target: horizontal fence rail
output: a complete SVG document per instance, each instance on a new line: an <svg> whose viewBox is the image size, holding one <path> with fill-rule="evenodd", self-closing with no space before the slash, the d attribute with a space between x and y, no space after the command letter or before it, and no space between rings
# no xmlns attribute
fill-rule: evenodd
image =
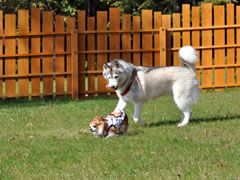
<svg viewBox="0 0 240 180"><path fill-rule="evenodd" d="M198 7L191 7L186 3L182 8L182 13L164 14L150 10L143 10L141 16L134 16L127 14L121 15L120 10L116 8L111 8L107 11L98 11L96 17L88 17L85 11L78 11L75 17L67 17L56 15L50 11L44 12L37 8L29 10L20 10L15 14L5 14L0 10L0 98L59 96L69 96L75 99L79 97L115 93L106 88L106 83L102 75L102 68L103 64L117 58L121 58L136 65L150 66L181 66L178 55L179 48L185 45L192 45L197 51L199 59L196 66L196 72L202 89L214 89L240 86L240 7L232 4L214 6L209 3L204 3Z"/></svg>

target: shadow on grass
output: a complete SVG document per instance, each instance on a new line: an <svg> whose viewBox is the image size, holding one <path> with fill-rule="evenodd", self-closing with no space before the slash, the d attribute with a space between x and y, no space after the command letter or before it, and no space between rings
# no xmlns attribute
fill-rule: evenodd
<svg viewBox="0 0 240 180"><path fill-rule="evenodd" d="M40 98L38 97L30 99L26 98L17 98L19 99L14 98L4 99L0 99L0 108L13 107L20 107L18 106L25 107L29 107L36 106L36 107L40 106L44 106L50 104L57 104L55 105L61 104L65 104L73 102L77 102L94 101L111 100L115 98L113 96L105 97L91 97L83 99L73 100L69 97L54 97L48 96L50 97L44 97Z"/></svg>
<svg viewBox="0 0 240 180"><path fill-rule="evenodd" d="M32 100L26 99L28 98L11 99L4 99L0 100L0 107L20 107L18 106L24 107L41 106L43 106L50 103L59 104L63 104L71 101L70 98L62 98L56 99L48 97L50 98L45 97L47 98L33 98Z"/></svg>
<svg viewBox="0 0 240 180"><path fill-rule="evenodd" d="M238 119L240 118L240 114L238 114L234 115L219 116L213 117L205 117L207 118L202 117L198 118L194 118L190 120L190 123L194 123L207 122L226 121L230 121L231 120ZM169 120L165 121L160 121L149 123L145 126L148 127L154 127L166 125L171 125L180 123L180 120Z"/></svg>
<svg viewBox="0 0 240 180"><path fill-rule="evenodd" d="M139 130L129 130L126 134L126 135L131 136L136 136L140 134L143 134L143 131Z"/></svg>

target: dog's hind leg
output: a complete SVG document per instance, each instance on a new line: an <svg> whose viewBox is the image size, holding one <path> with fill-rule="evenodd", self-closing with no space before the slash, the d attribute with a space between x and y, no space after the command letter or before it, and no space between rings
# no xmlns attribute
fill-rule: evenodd
<svg viewBox="0 0 240 180"><path fill-rule="evenodd" d="M191 111L186 111L184 112L183 113L183 117L182 121L178 124L178 127L182 127L188 124L189 121L191 117Z"/></svg>
<svg viewBox="0 0 240 180"><path fill-rule="evenodd" d="M191 103L190 105L187 101L187 98L185 97L176 97L176 95L174 95L174 99L176 104L181 111L183 115L181 122L178 125L178 127L182 127L188 124L189 121L191 117Z"/></svg>
<svg viewBox="0 0 240 180"><path fill-rule="evenodd" d="M188 124L189 121L191 117L192 105L192 103L189 96L191 96L187 93L184 93L181 86L178 85L180 84L175 84L173 87L173 94L174 100L176 104L181 111L183 115L183 117L181 121L178 125L178 127L182 127Z"/></svg>
<svg viewBox="0 0 240 180"><path fill-rule="evenodd" d="M137 102L139 103L134 103L134 114L133 119L135 123L141 126L142 126L146 123L141 119L141 112L143 104L142 102Z"/></svg>

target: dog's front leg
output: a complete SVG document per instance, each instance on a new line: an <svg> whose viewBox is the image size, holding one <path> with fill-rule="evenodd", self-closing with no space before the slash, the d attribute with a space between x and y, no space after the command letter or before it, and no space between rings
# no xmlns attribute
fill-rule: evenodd
<svg viewBox="0 0 240 180"><path fill-rule="evenodd" d="M135 123L141 126L142 126L146 123L141 119L141 112L143 104L142 102L137 102L139 103L134 103L134 114L133 119Z"/></svg>
<svg viewBox="0 0 240 180"><path fill-rule="evenodd" d="M105 139L107 139L112 137L119 136L116 134L110 134L106 136Z"/></svg>
<svg viewBox="0 0 240 180"><path fill-rule="evenodd" d="M114 111L115 112L125 111L124 110L127 105L127 102L121 98L120 97L117 105Z"/></svg>

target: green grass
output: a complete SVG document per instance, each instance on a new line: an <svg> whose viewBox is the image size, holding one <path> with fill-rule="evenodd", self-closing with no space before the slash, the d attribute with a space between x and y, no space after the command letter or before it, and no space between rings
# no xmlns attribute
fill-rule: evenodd
<svg viewBox="0 0 240 180"><path fill-rule="evenodd" d="M194 106L193 113L193 118L189 125L183 128L176 127L181 115L170 97L165 97L146 103L144 109L143 116L147 124L146 127L138 127L131 119L128 135L109 139L96 138L89 133L89 122L95 115L105 115L113 110L117 102L117 98L96 98L88 100L71 101L67 100L22 100L0 101L0 179L121 179L176 179L180 178L185 179L201 178L214 179L240 179L240 93L238 89L228 92L202 92L199 103ZM132 117L133 105L128 105L127 114Z"/></svg>

